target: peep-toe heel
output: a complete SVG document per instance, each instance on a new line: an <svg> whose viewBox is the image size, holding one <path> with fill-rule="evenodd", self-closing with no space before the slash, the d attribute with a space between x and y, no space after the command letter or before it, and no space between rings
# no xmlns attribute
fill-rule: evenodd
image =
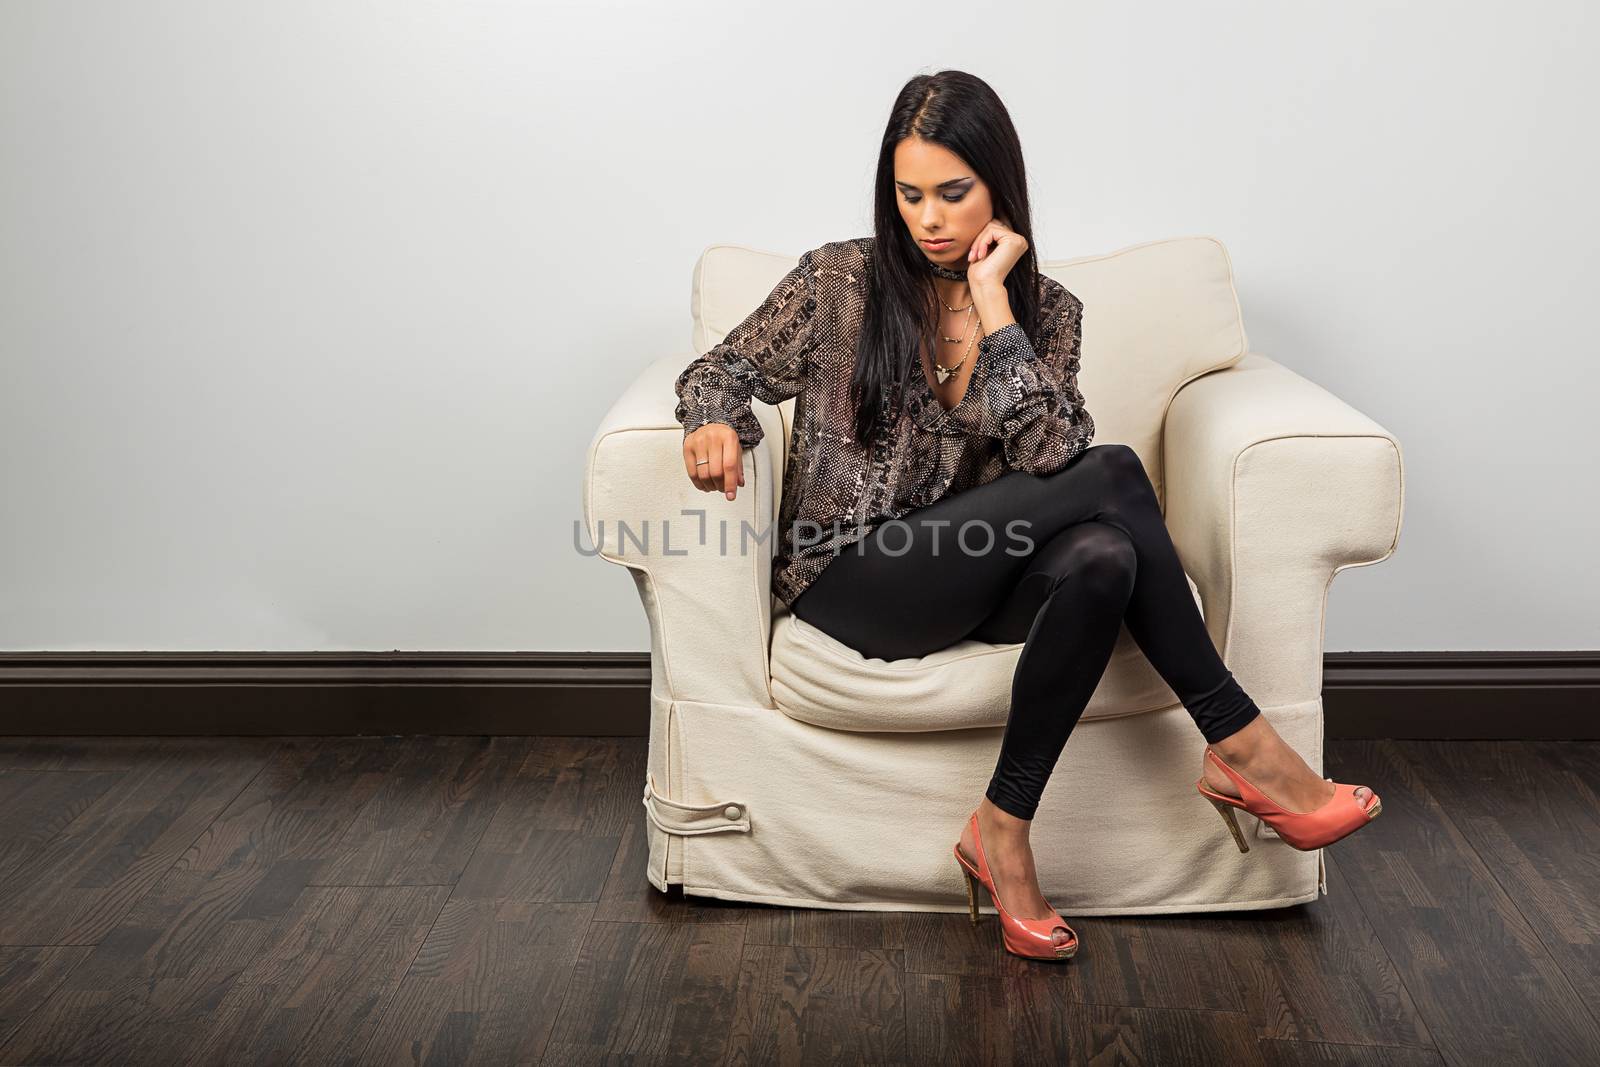
<svg viewBox="0 0 1600 1067"><path fill-rule="evenodd" d="M1325 847L1365 826L1381 812L1381 801L1375 792L1365 804L1353 795L1357 786L1336 782L1334 796L1311 812L1293 812L1269 798L1207 747L1204 755L1240 789L1240 796L1236 797L1216 792L1207 786L1203 777L1197 781L1196 788L1217 810L1227 825L1240 852L1249 852L1249 845L1236 819L1236 809L1245 811L1273 828L1281 840L1298 850L1309 851Z"/></svg>
<svg viewBox="0 0 1600 1067"><path fill-rule="evenodd" d="M971 921L974 925L980 920L976 885L981 884L986 889L999 917L1003 946L1009 953L1024 958L1051 961L1062 961L1072 958L1078 950L1077 934L1053 908L1049 916L1038 919L1026 919L1009 914L996 891L981 841L976 811L969 820L977 853L976 862L971 861L961 852L959 840L954 848L954 854L964 877ZM1057 946L1054 939L1054 932L1064 928L1070 939Z"/></svg>

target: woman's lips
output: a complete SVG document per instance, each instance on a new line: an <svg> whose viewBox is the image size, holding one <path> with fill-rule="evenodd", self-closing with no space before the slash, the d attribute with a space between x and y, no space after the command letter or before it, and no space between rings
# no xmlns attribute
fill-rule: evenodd
<svg viewBox="0 0 1600 1067"><path fill-rule="evenodd" d="M921 242L928 250L940 250L950 245L954 239L940 239L935 241L924 240Z"/></svg>

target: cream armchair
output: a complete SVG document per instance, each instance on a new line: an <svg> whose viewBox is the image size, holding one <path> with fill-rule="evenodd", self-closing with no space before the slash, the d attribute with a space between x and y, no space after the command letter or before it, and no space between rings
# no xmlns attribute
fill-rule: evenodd
<svg viewBox="0 0 1600 1067"><path fill-rule="evenodd" d="M584 484L584 521L602 557L629 569L650 623L652 672L648 772L640 785L649 844L647 877L656 889L783 905L864 910L962 911L965 892L951 849L994 768L1020 646L966 641L917 659L870 660L792 615L770 592L770 566L793 402L754 406L767 435L745 454L746 484L734 500L695 490L684 474L672 381L694 355L686 352L648 364L607 413L590 446ZM1081 387L1098 424L1096 443L1125 442L1144 460L1212 637L1239 681L1314 768L1322 767L1321 663L1327 586L1340 569L1384 561L1396 547L1403 506L1402 452L1392 434L1318 385L1248 347L1227 251L1205 236L1147 242L1103 255L1041 265L1085 302ZM1319 853L1298 853L1246 817L1255 845L1242 855L1195 786L1203 743L1189 716L1123 629L1114 655L1043 796L1032 835L1042 891L1066 916L1265 908L1310 901L1325 886ZM704 251L693 275L694 350L706 351L758 304L796 258L722 244Z"/></svg>

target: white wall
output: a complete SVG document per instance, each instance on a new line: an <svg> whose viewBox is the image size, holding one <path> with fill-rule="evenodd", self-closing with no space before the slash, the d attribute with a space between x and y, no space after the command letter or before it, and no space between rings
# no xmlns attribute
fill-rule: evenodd
<svg viewBox="0 0 1600 1067"><path fill-rule="evenodd" d="M1383 565L1341 573L1329 597L1328 650L1600 648L1595 429L1597 269L1594 10L1582 3L1080 4L422 3L6 0L0 12L0 650L644 650L649 637L627 572L574 550L581 466L595 423L640 366L665 351L689 357L689 280L700 249L721 240L792 252L870 230L869 175L893 92L912 74L959 66L990 80L1011 108L1029 156L1041 255L1055 260L1176 234L1214 233L1231 249L1252 345L1332 389L1397 433L1406 452L1407 506L1400 549Z"/></svg>

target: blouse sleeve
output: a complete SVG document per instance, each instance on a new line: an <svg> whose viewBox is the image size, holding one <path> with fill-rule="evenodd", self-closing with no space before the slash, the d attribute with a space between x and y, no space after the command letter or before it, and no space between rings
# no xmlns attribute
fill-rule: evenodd
<svg viewBox="0 0 1600 1067"><path fill-rule="evenodd" d="M723 341L690 363L677 377L675 418L683 425L685 436L709 422L725 423L735 430L743 447L753 447L763 439L763 429L749 406L752 398L774 405L801 393L818 335L819 320L812 252L807 252L745 320L731 329Z"/></svg>
<svg viewBox="0 0 1600 1067"><path fill-rule="evenodd" d="M1036 351L1021 324L1010 323L979 341L979 359L987 366L981 415L984 434L1001 439L1006 467L1042 475L1058 470L1091 444L1096 427L1077 384L1081 346L1082 302L1063 286L1052 286L1053 297L1040 310L1040 352Z"/></svg>

